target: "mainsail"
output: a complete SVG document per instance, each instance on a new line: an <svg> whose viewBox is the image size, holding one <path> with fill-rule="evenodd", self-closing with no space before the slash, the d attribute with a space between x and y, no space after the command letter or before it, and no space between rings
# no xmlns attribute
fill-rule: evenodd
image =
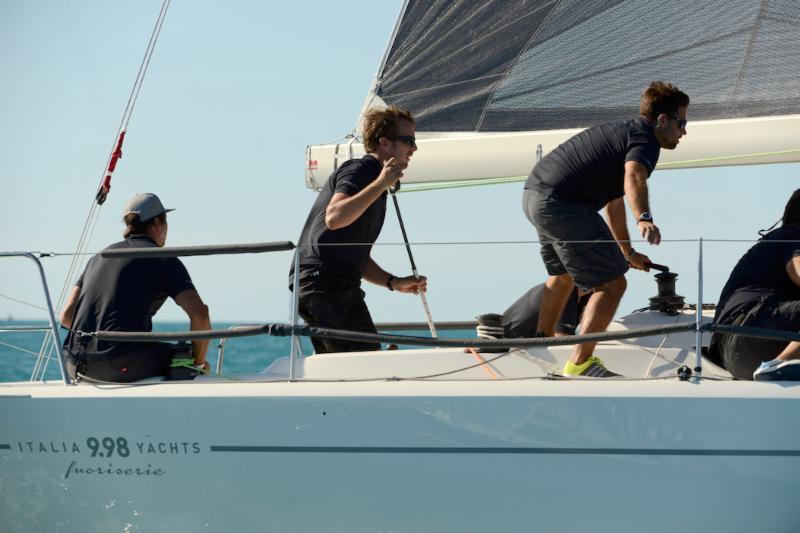
<svg viewBox="0 0 800 533"><path fill-rule="evenodd" d="M662 154L661 168L671 168L800 161L800 38L800 4L783 0L708 0L703 2L650 0L561 1L513 0L408 0L405 4L364 108L393 104L411 110L416 116L421 147L403 181L441 181L525 176L535 161L538 146L545 153L581 129L597 123L637 115L640 91L654 78L674 83L691 96L689 133L678 151ZM341 160L364 153L360 145L351 141L338 145L309 147L306 178L309 185L316 188Z"/></svg>

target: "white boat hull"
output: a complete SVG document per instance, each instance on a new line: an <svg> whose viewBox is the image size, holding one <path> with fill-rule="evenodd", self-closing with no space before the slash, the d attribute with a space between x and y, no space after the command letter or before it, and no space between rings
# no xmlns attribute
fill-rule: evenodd
<svg viewBox="0 0 800 533"><path fill-rule="evenodd" d="M516 381L477 380L331 383L189 383L110 388L48 384L16 384L0 386L0 488L4 531L560 531L796 531L796 500L800 485L800 386L733 382L682 382L677 380L608 382Z"/></svg>

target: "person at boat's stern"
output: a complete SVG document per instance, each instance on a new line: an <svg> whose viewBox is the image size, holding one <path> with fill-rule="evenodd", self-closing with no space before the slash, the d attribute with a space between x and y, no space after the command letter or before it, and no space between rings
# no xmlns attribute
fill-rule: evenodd
<svg viewBox="0 0 800 533"><path fill-rule="evenodd" d="M417 294L426 290L428 280L423 276L396 277L383 269L371 258L371 247L378 238L384 222L388 190L397 184L416 149L414 119L410 112L393 107L371 110L364 116L363 137L366 154L363 158L347 161L334 171L320 192L308 216L300 237L296 253L300 253L299 282L299 313L307 325L319 327L371 333L377 333L364 299L365 294L360 286L363 279L392 291ZM380 350L379 343L312 337L315 353ZM289 288L293 287L294 263L290 269Z"/></svg>
<svg viewBox="0 0 800 533"><path fill-rule="evenodd" d="M107 382L130 382L150 377L169 375L172 360L182 346L164 342L109 342L78 336L74 332L115 331L148 332L152 330L152 318L168 297L172 298L189 317L191 330L206 330L211 328L208 309L197 292L183 263L177 258L105 258L98 254L91 258L70 294L61 314L61 325L70 329L64 344L68 372L73 380L82 377ZM123 217L125 225L124 240L111 245L108 249L163 247L168 236L167 213L173 209L165 209L155 193L136 194L125 207ZM194 341L189 357L193 358L194 366L209 370L205 357L209 341Z"/></svg>
<svg viewBox="0 0 800 533"><path fill-rule="evenodd" d="M800 331L800 189L794 191L785 207L781 227L769 232L745 253L734 268L721 293L714 320L716 324L761 328L795 332ZM737 379L762 381L785 380L800 380L800 343L719 333L713 333L710 341L709 358L726 369Z"/></svg>
<svg viewBox="0 0 800 533"><path fill-rule="evenodd" d="M507 338L518 338L535 337L539 331L538 326L542 296L545 286L542 282L527 291L503 312L501 322ZM589 297L587 294L581 295L576 287L570 294L560 317L555 327L554 336L575 335L581 317Z"/></svg>
<svg viewBox="0 0 800 533"><path fill-rule="evenodd" d="M626 222L625 197L641 234L650 244L657 245L661 241L660 231L654 223L649 204L647 180L655 167L662 148L674 149L686 132L686 119L689 97L672 84L653 82L642 93L639 117L594 126L581 132L557 147L534 166L526 182L523 197L523 209L539 235L541 254L548 274L540 306L538 335L553 336L555 325L574 286L591 294L580 323L580 334L606 331L627 286L625 274L630 267L648 272L649 258L632 248ZM593 353L596 342L576 345L564 369L564 374L597 377L615 377ZM606 212L607 224L597 212L604 208Z"/></svg>

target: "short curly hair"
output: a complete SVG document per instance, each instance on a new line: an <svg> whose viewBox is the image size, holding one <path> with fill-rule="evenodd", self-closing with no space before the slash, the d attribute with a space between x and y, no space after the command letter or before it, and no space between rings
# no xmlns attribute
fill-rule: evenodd
<svg viewBox="0 0 800 533"><path fill-rule="evenodd" d="M678 89L675 85L659 81L652 81L641 95L640 108L640 114L651 119L655 119L662 113L672 116L676 114L679 108L688 106L690 101L688 95Z"/></svg>
<svg viewBox="0 0 800 533"><path fill-rule="evenodd" d="M415 125L415 121L411 112L394 106L390 106L384 109L371 109L365 114L363 126L363 141L367 152L374 152L378 147L381 136L391 139L397 135L398 125L401 120L406 120Z"/></svg>

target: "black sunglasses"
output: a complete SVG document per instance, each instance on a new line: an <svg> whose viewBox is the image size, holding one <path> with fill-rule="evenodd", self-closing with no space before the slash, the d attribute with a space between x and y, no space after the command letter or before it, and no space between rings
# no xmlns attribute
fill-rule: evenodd
<svg viewBox="0 0 800 533"><path fill-rule="evenodd" d="M685 119L681 119L677 116L669 116L669 118L674 120L677 121L679 129L685 129L685 128L687 124L687 120Z"/></svg>
<svg viewBox="0 0 800 533"><path fill-rule="evenodd" d="M404 143L408 146L412 148L416 148L416 142L415 136L405 135L399 135L392 138L394 140L400 141Z"/></svg>

